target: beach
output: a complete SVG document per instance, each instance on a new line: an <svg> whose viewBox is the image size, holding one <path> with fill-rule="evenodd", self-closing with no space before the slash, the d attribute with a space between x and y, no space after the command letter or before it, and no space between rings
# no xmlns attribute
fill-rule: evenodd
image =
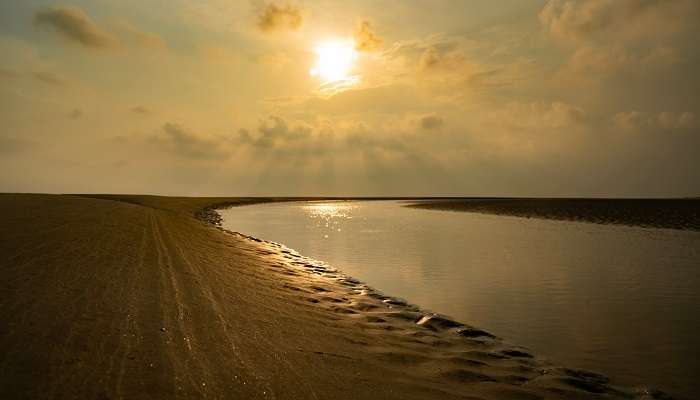
<svg viewBox="0 0 700 400"><path fill-rule="evenodd" d="M107 399L162 398L327 399L559 399L670 398L651 389L620 387L604 376L548 363L526 349L504 341L490 333L444 316L433 315L416 306L384 294L331 268L279 245L219 228L214 208L285 199L237 198L184 198L149 196L4 194L0 196L0 369L0 398L84 398Z"/></svg>

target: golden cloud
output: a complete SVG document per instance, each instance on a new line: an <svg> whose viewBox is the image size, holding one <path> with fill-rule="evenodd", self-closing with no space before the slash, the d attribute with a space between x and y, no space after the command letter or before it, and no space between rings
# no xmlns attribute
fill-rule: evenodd
<svg viewBox="0 0 700 400"><path fill-rule="evenodd" d="M353 36L355 43L355 49L358 51L371 52L379 50L383 45L384 40L375 33L369 21L363 19L358 22L354 31Z"/></svg>
<svg viewBox="0 0 700 400"><path fill-rule="evenodd" d="M269 32L287 30L296 30L300 28L303 23L303 16L300 9L289 4L282 6L271 3L269 3L258 16L257 27L264 32Z"/></svg>
<svg viewBox="0 0 700 400"><path fill-rule="evenodd" d="M34 20L36 24L50 27L66 38L87 47L96 48L108 48L117 46L119 42L116 38L96 25L83 11L75 7L58 7L56 8L48 8L37 11L34 16Z"/></svg>

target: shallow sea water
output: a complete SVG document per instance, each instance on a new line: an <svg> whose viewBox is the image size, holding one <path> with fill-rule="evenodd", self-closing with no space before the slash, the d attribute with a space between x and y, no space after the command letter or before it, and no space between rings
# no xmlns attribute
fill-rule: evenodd
<svg viewBox="0 0 700 400"><path fill-rule="evenodd" d="M588 369L608 375L620 384L657 387L672 394L693 398L700 390L700 253L700 232L618 226L408 208L400 201L324 201L262 204L221 210L225 228L263 239L281 243L309 257L323 261L389 295L398 296L431 311L441 313L486 330L515 344L529 347L537 354L565 366Z"/></svg>

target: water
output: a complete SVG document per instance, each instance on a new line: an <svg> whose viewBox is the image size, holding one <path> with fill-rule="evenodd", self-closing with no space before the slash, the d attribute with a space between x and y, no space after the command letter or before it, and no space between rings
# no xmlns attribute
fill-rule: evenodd
<svg viewBox="0 0 700 400"><path fill-rule="evenodd" d="M601 372L626 385L657 387L673 394L693 397L700 392L700 284L700 232L640 228L407 208L397 201L275 203L233 208L222 212L225 228L284 244L307 256L327 263L381 291L487 330L513 343L531 348L537 354L563 365Z"/></svg>

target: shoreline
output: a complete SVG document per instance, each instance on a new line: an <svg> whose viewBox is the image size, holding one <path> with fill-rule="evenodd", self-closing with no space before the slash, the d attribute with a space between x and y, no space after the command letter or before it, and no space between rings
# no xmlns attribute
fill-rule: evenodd
<svg viewBox="0 0 700 400"><path fill-rule="evenodd" d="M422 200L405 206L413 208L458 212L470 212L526 218L533 218L601 224L632 226L636 227L700 231L700 198L668 199L610 199L542 198L507 198L475 199Z"/></svg>
<svg viewBox="0 0 700 400"><path fill-rule="evenodd" d="M99 381L107 398L156 397L213 397L243 395L252 398L471 398L475 399L600 398L670 398L655 390L617 387L602 375L554 365L479 329L385 295L323 263L307 258L284 246L217 227L212 212L225 203L231 205L253 204L263 199L205 198L174 198L147 196L103 196L1 195L3 227L0 264L3 276L0 315L8 324L0 339L0 353L4 374L0 381L0 394L9 398L52 393L59 396L99 397L95 387ZM63 309L74 313L57 319ZM62 331L61 337L44 333ZM39 249L25 247L35 242Z"/></svg>
<svg viewBox="0 0 700 400"><path fill-rule="evenodd" d="M222 218L218 210L247 205L255 205L264 203L228 204L210 207L207 211L216 214L216 217L200 218L205 222L213 225L221 231L276 248L293 259L292 264L302 271L329 279L331 284L348 286L355 290L357 295L371 297L398 309L402 315L402 319L410 320L410 313L414 313L413 324L440 333L481 341L480 345L490 341L499 342L505 349L497 353L489 353L489 358L505 356L528 359L538 363L542 368L541 374L562 373L576 378L592 380L585 383L581 381L577 382L571 381L572 385L579 386L592 393L614 393L622 395L624 392L612 387L603 390L602 385L610 384L610 379L600 374L588 370L565 368L551 362L547 359L531 354L529 349L511 343L491 333L477 327L462 322L448 315L438 313L409 302L403 298L388 295L362 281L348 275L322 261L307 257L281 243L258 238L241 232L229 230L222 227ZM665 393L652 389L641 389L641 395L645 398L672 398ZM340 200L359 201L363 199L331 199L335 201ZM314 201L318 200L291 199L286 201ZM371 311L374 307L361 310L365 312ZM414 205L405 205L406 208Z"/></svg>

